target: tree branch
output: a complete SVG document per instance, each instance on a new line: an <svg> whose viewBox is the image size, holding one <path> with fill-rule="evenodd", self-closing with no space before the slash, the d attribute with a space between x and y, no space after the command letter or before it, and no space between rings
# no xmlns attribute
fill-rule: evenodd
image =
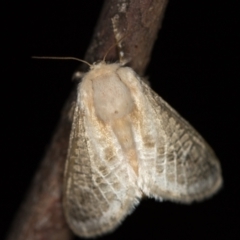
<svg viewBox="0 0 240 240"><path fill-rule="evenodd" d="M77 93L72 93L67 101L63 110L61 118L46 155L33 181L28 195L21 207L7 239L10 240L25 240L34 239L43 240L48 239L55 240L70 240L73 236L65 221L62 206L62 187L64 166L67 153L68 142L71 126L71 122L68 117L71 109L71 104ZM129 60L129 65L140 75L142 76L149 61L154 42L157 36L158 29L160 28L167 0L124 0L106 0L91 43L86 55L85 59L91 63L97 60L101 60L109 48L122 37L127 36L123 39L121 51L125 54L124 58ZM115 61L119 59L117 48L111 50L107 57L108 60ZM86 68L81 66L81 69Z"/></svg>

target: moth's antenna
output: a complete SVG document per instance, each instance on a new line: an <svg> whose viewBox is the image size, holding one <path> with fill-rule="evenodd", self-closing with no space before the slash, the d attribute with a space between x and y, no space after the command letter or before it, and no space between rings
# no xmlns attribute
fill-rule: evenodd
<svg viewBox="0 0 240 240"><path fill-rule="evenodd" d="M117 45L125 38L130 34L127 34L121 38L109 48L104 56L103 60L105 63L105 60L107 56L111 49Z"/></svg>
<svg viewBox="0 0 240 240"><path fill-rule="evenodd" d="M92 65L86 61L73 57L57 57L41 56L32 56L32 58L37 59L49 59L64 60L75 60L86 64L90 66L91 68L92 66Z"/></svg>

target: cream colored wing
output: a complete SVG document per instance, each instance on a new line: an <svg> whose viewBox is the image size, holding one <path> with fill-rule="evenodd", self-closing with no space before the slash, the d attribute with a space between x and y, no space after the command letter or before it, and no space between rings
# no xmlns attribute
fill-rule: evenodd
<svg viewBox="0 0 240 240"><path fill-rule="evenodd" d="M216 192L221 186L222 182L220 165L213 151L209 146L190 124L186 121L147 85L141 81L142 89L144 97L144 108L145 116L142 120L142 124L141 129L145 129L141 132L142 138L141 149L138 150L139 154L139 181L144 193L149 196L158 199L167 199L176 201L189 203L195 200L201 200L210 196Z"/></svg>
<svg viewBox="0 0 240 240"><path fill-rule="evenodd" d="M138 189L136 185L136 175L123 158L121 152L121 148L110 128L105 127L89 118L86 113L86 107L84 102L81 98L76 105L70 139L68 156L65 168L64 185L64 210L67 221L70 227L78 236L87 237L94 237L113 230L119 225L126 215L130 214L135 206L139 203L139 199L142 193Z"/></svg>

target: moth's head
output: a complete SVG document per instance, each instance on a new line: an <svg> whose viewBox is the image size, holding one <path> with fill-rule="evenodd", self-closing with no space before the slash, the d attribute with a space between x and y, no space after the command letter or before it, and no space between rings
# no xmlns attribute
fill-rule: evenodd
<svg viewBox="0 0 240 240"><path fill-rule="evenodd" d="M92 80L93 81L99 77L100 75L101 77L108 76L116 73L115 72L121 65L118 63L107 63L104 61L99 61L101 62L97 62L91 65L90 70L86 73L84 74L84 78L86 78L86 77Z"/></svg>

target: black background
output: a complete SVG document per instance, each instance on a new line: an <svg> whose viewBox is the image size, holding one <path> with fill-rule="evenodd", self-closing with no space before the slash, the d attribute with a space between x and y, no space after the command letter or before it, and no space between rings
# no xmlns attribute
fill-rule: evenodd
<svg viewBox="0 0 240 240"><path fill-rule="evenodd" d="M108 239L201 239L236 239L239 235L239 199L240 192L239 151L239 85L240 80L239 27L237 1L170 0L163 23L163 27L156 42L147 72L152 87L201 133L213 148L220 159L223 171L224 185L221 191L211 199L188 206L166 202L161 203L150 200L143 201L115 232L103 238ZM15 3L9 2L2 5L1 36L1 71L1 119L3 120L1 132L1 167L0 182L1 196L0 239L3 239L25 194L48 145L59 118L62 107L74 84L71 80L72 72L78 67L78 62L66 61L32 60L29 56L72 56L83 58L100 12L103 1L68 1L64 3L49 1L48 3L33 1L26 3L19 1Z"/></svg>

